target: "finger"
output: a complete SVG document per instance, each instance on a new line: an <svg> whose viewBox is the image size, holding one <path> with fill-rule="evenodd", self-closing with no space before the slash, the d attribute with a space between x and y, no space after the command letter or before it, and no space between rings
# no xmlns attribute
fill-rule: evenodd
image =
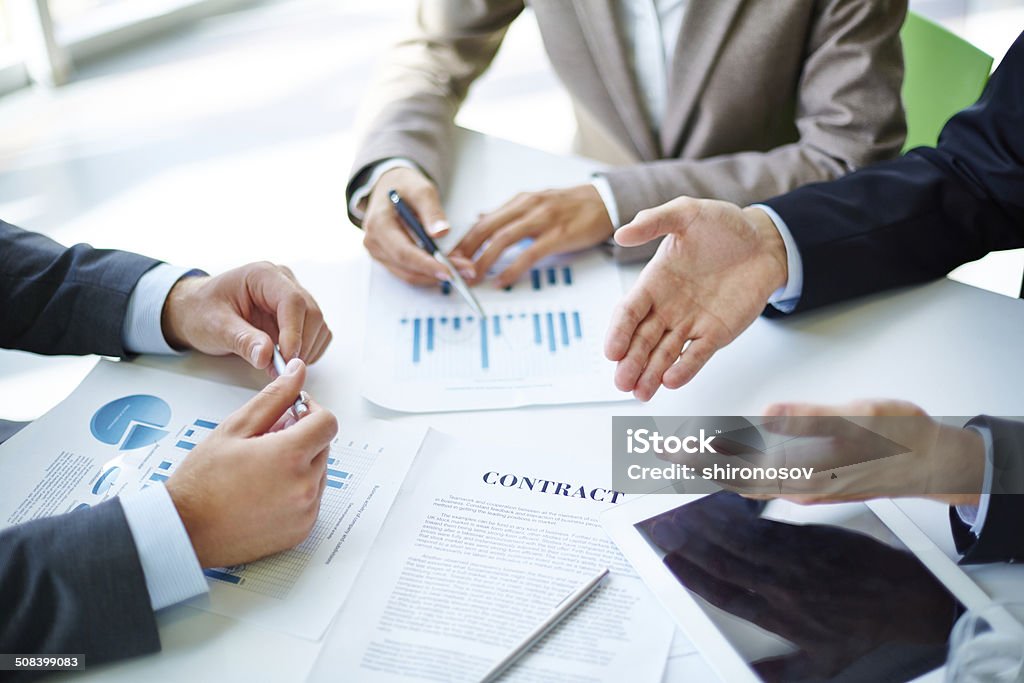
<svg viewBox="0 0 1024 683"><path fill-rule="evenodd" d="M615 385L622 391L633 391L642 372L649 362L650 354L661 339L665 331L664 325L657 316L649 315L636 329L625 357L618 364L615 374Z"/></svg>
<svg viewBox="0 0 1024 683"><path fill-rule="evenodd" d="M310 364L317 362L323 356L333 337L329 328L325 324L321 329L320 333L310 353L308 360Z"/></svg>
<svg viewBox="0 0 1024 683"><path fill-rule="evenodd" d="M510 224L498 231L488 244L483 252L477 260L475 265L478 281L486 277L494 263L498 260L504 251L528 237L536 237L542 229L540 225L528 218Z"/></svg>
<svg viewBox="0 0 1024 683"><path fill-rule="evenodd" d="M427 182L416 188L410 193L406 192L406 198L410 201L412 208L423 225L433 237L441 237L449 232L450 226L441 203L439 194L436 187L433 183Z"/></svg>
<svg viewBox="0 0 1024 683"><path fill-rule="evenodd" d="M717 346L704 338L691 340L675 363L664 374L663 383L666 388L677 389L690 382L711 358L717 350Z"/></svg>
<svg viewBox="0 0 1024 683"><path fill-rule="evenodd" d="M397 276L400 272L413 274L417 279L433 282L449 278L442 266L416 243L394 215L389 212L386 216L380 217L375 221L372 229L368 226L363 242L369 253ZM418 284L409 278L398 276L413 284Z"/></svg>
<svg viewBox="0 0 1024 683"><path fill-rule="evenodd" d="M605 342L605 357L612 361L618 361L622 359L628 350L637 327L646 317L652 308L653 300L644 288L634 288L617 307L610 323Z"/></svg>
<svg viewBox="0 0 1024 683"><path fill-rule="evenodd" d="M271 363L273 351L273 340L267 333L259 329L240 316L232 316L228 322L224 331L224 338L230 341L232 352L244 359L254 367L260 369L267 368Z"/></svg>
<svg viewBox="0 0 1024 683"><path fill-rule="evenodd" d="M317 476L321 477L326 475L327 461L329 457L330 449L329 447L325 447L316 455L310 463L312 473Z"/></svg>
<svg viewBox="0 0 1024 683"><path fill-rule="evenodd" d="M314 346L318 340L321 332L325 326L322 313L311 297L307 304L303 330L302 344L299 356L308 363L310 363L310 357Z"/></svg>
<svg viewBox="0 0 1024 683"><path fill-rule="evenodd" d="M558 245L554 239L543 236L524 250L513 262L500 273L496 281L496 287L507 287L515 283L539 260L557 251Z"/></svg>
<svg viewBox="0 0 1024 683"><path fill-rule="evenodd" d="M309 412L288 429L272 433L261 437L276 442L274 449L280 452L289 452L296 453L312 466L318 455L328 447L338 432L338 421L332 413L313 401L309 401Z"/></svg>
<svg viewBox="0 0 1024 683"><path fill-rule="evenodd" d="M439 284L437 279L434 275L426 276L414 271L408 271L400 267L395 266L388 262L380 261L381 264L394 276L410 285L418 287L435 287Z"/></svg>
<svg viewBox="0 0 1024 683"><path fill-rule="evenodd" d="M306 365L299 359L293 359L287 364L285 373L270 383L258 394L223 422L223 428L231 433L248 437L263 434L269 431L292 405L302 388L306 374ZM292 429L279 432L284 433Z"/></svg>
<svg viewBox="0 0 1024 683"><path fill-rule="evenodd" d="M820 404L791 402L787 403L777 403L769 405L764 411L764 415L772 417L797 416L805 416L809 417L818 416L837 416L841 415L839 407Z"/></svg>
<svg viewBox="0 0 1024 683"><path fill-rule="evenodd" d="M435 283L450 280L451 275L444 266L427 253L420 247L407 240L391 245L389 253L391 262L398 265L401 269L423 275L432 274Z"/></svg>
<svg viewBox="0 0 1024 683"><path fill-rule="evenodd" d="M276 314L279 331L278 344L282 355L286 361L301 356L302 340L306 317L306 301L298 291L294 290L283 295L278 295Z"/></svg>
<svg viewBox="0 0 1024 683"><path fill-rule="evenodd" d="M523 215L529 206L525 193L514 197L496 210L481 217L456 246L453 252L470 259L474 258L482 245L500 229Z"/></svg>
<svg viewBox="0 0 1024 683"><path fill-rule="evenodd" d="M682 234L693 221L697 219L708 200L700 200L687 197L681 197L662 206L642 211L631 222L617 230L614 235L615 241L620 245L626 247L638 246L670 233Z"/></svg>
<svg viewBox="0 0 1024 683"><path fill-rule="evenodd" d="M679 358L686 340L686 336L681 329L677 328L664 334L662 338L651 353L647 364L637 382L635 393L640 401L649 401L661 386L666 370Z"/></svg>

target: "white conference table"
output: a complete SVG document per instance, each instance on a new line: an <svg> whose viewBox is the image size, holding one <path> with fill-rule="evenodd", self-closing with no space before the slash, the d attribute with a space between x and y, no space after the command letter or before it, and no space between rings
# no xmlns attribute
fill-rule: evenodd
<svg viewBox="0 0 1024 683"><path fill-rule="evenodd" d="M759 320L731 346L721 351L691 384L676 392L662 390L647 406L631 400L616 403L449 414L402 415L362 400L358 388L370 259L361 252L345 259L297 260L289 264L322 305L336 338L324 359L311 370L308 390L343 419L381 418L405 425L428 426L486 445L494 437L507 444L546 449L558 457L609 459L610 416L617 414L682 415L756 415L771 401L794 399L834 403L864 397L896 397L911 400L937 415L1024 415L1024 363L1020 362L1017 340L1024 339L1024 302L946 280L782 320ZM185 607L165 609L158 617L164 651L152 656L92 669L74 680L133 681L144 680L304 680L319 652L320 644ZM586 160L556 156L462 130L458 136L459 161L450 194L449 213L455 226L467 226L480 210L496 206L516 191L586 182L597 164ZM90 368L92 359L33 359L5 351L0 354L0 415L19 407L18 392L43 391L50 404L65 395ZM187 356L172 359L146 358L136 361L155 367L258 388L266 379L236 360ZM994 596L1017 596L1024 587L1024 568L1008 565L969 568L979 583ZM953 557L944 505L908 500L902 506ZM636 277L636 267L622 272L625 284Z"/></svg>

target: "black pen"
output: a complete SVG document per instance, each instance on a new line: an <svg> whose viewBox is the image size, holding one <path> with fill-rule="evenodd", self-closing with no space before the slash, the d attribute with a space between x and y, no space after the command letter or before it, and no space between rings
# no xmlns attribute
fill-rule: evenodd
<svg viewBox="0 0 1024 683"><path fill-rule="evenodd" d="M471 307L482 319L486 318L484 311L472 292L455 267L438 247L410 207L403 201L397 191L393 189L389 191L389 197L401 221L425 251L447 269L451 276L451 282Z"/></svg>

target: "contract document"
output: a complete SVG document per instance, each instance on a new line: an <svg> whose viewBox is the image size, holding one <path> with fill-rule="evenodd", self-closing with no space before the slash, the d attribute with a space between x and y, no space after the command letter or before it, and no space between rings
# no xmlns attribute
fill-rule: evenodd
<svg viewBox="0 0 1024 683"><path fill-rule="evenodd" d="M82 510L117 495L127 495L170 478L180 462L225 418L255 394L252 390L219 384L121 362L102 361L67 400L0 446L0 480L5 494L0 499L0 525L9 526L37 518ZM205 569L211 593L191 601L192 606L315 640L321 637L347 595L422 442L424 431L400 428L381 422L359 424L341 420L340 432L332 444L320 514L310 536L296 548L247 565Z"/></svg>
<svg viewBox="0 0 1024 683"><path fill-rule="evenodd" d="M424 412L506 408L537 404L558 404L625 400L630 397L615 389L613 382L614 365L603 356L603 344L613 308L622 294L617 267L608 255L595 251L542 261L509 289L498 289L488 280L473 290L487 316L481 320L454 290L445 295L436 287L419 288L407 285L376 263L372 265L362 384L364 397L384 407L407 412ZM514 249L501 260L499 268L516 255Z"/></svg>
<svg viewBox="0 0 1024 683"><path fill-rule="evenodd" d="M598 514L626 498L610 488L610 469L605 461L577 462L539 449L519 450L468 443L430 431L356 584L327 636L311 678L315 681L475 681L545 618L560 601L600 569L611 568L611 577L504 675L503 681L592 683L603 682L660 683L674 631L673 623L598 524Z"/></svg>

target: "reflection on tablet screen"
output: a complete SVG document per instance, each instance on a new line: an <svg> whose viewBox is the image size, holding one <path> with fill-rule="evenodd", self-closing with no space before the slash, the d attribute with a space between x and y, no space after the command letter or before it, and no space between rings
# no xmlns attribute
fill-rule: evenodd
<svg viewBox="0 0 1024 683"><path fill-rule="evenodd" d="M963 610L959 602L863 503L804 507L782 501L760 502L728 492L718 492L638 523L637 527L676 578L691 593L737 651L764 681L869 681L881 683L909 681L943 664L949 632Z"/></svg>

